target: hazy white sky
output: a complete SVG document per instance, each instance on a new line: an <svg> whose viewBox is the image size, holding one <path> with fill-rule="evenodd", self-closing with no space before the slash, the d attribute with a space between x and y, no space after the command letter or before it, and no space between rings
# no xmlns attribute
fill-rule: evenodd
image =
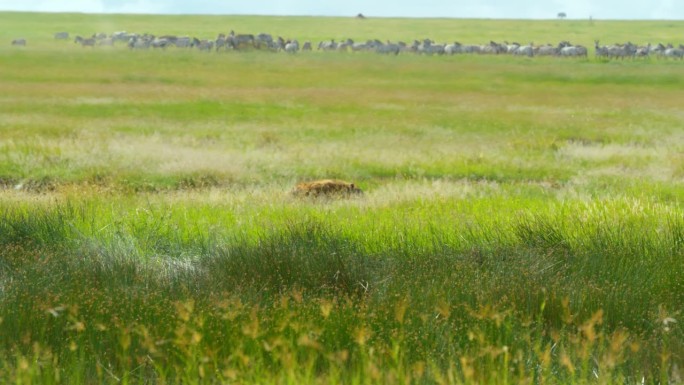
<svg viewBox="0 0 684 385"><path fill-rule="evenodd" d="M360 12L369 17L377 16L483 18L555 18L559 12L565 12L569 18L624 19L684 19L684 0L469 0L225 0L221 1L217 0L0 0L0 10L11 11L77 12L96 13L228 14L353 16Z"/></svg>

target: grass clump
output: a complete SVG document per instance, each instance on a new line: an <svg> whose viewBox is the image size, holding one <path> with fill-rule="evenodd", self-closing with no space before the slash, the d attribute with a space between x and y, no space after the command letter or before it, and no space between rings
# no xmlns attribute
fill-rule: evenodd
<svg viewBox="0 0 684 385"><path fill-rule="evenodd" d="M345 212L354 206L330 207L323 218L315 211L300 221L285 221L268 229L253 227L240 233L192 228L150 206L148 218L115 212L104 218L105 203L61 205L39 210L16 207L6 211L1 220L3 273L2 322L2 351L18 358L4 368L7 378L44 378L59 383L55 373L71 382L162 381L178 382L231 381L353 381L502 382L532 379L563 383L590 381L620 382L646 378L654 382L674 375L684 349L681 329L674 320L680 317L681 291L671 290L679 284L684 223L675 209L659 204L643 206L627 199L597 204L552 204L532 215L500 214L494 219L476 209L449 223L434 220L435 208L415 206L417 222L386 230L392 211L374 208L351 221ZM115 217L123 219L94 233L101 223Z"/></svg>

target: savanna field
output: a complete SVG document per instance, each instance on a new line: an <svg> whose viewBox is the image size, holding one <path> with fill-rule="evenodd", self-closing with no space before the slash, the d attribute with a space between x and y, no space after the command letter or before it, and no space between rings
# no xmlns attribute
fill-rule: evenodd
<svg viewBox="0 0 684 385"><path fill-rule="evenodd" d="M682 384L684 377L684 63L672 59L607 60L594 58L593 41L684 44L682 21L384 19L230 16L148 16L0 13L0 383L33 384ZM125 45L80 47L72 36L123 31L215 38L219 32L266 33L314 43L334 38L483 43L501 40L555 44L564 39L590 47L588 58L518 57L506 55L400 56L327 52L202 52L171 47L165 50L129 50ZM298 182L328 178L355 182L365 194L346 198L298 198L289 193ZM52 34L69 30L72 39L58 42ZM16 38L26 38L26 47L9 45Z"/></svg>

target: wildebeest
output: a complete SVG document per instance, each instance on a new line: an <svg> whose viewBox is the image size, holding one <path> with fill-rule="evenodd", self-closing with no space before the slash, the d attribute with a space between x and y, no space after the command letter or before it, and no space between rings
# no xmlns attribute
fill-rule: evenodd
<svg viewBox="0 0 684 385"><path fill-rule="evenodd" d="M22 38L18 38L20 39L16 39L12 40L11 45L14 46L26 46L27 43L26 39Z"/></svg>
<svg viewBox="0 0 684 385"><path fill-rule="evenodd" d="M54 34L54 39L59 40L68 40L69 38L69 32L58 32Z"/></svg>

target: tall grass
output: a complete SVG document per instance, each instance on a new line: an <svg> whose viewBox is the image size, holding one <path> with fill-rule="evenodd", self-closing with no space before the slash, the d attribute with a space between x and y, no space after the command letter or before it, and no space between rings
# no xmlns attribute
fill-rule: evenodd
<svg viewBox="0 0 684 385"><path fill-rule="evenodd" d="M592 202L540 203L483 198L385 208L364 208L355 204L297 208L300 217L285 219L289 204L259 210L282 220L229 226L197 224L205 208L186 208L180 216L170 207L145 204L114 206L98 200L87 203L68 202L46 207L11 206L2 216L3 294L3 350L19 360L5 368L7 378L43 376L57 382L58 374L72 383L121 379L194 382L239 379L247 382L294 381L367 382L388 381L467 382L529 380L560 383L637 381L644 377L653 383L675 375L684 348L681 330L674 321L680 317L683 228L681 208L626 199ZM240 221L229 213L213 213L209 221ZM397 216L411 218L410 222L399 222Z"/></svg>

